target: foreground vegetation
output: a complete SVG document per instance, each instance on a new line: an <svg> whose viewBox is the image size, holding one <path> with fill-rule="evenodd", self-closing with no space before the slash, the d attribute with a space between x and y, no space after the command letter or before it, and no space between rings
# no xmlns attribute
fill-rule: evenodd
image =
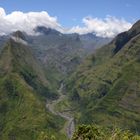
<svg viewBox="0 0 140 140"><path fill-rule="evenodd" d="M128 130L122 130L118 128L111 129L102 127L101 126L93 125L81 125L79 126L78 126L76 130L71 139L72 140L140 140L140 136L131 132ZM58 139L54 136L53 135L49 137L48 135L43 132L42 132L38 139L36 140L56 140Z"/></svg>
<svg viewBox="0 0 140 140"><path fill-rule="evenodd" d="M112 130L108 128L104 128L96 125L82 125L78 127L72 138L72 140L140 140L140 136L136 135L132 133L128 130L123 130L116 128L112 129Z"/></svg>

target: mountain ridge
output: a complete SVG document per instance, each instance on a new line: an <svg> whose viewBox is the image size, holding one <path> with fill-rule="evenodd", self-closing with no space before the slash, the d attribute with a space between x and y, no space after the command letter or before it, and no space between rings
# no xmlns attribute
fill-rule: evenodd
<svg viewBox="0 0 140 140"><path fill-rule="evenodd" d="M140 91L139 82L140 73L139 72L140 67L139 58L140 46L140 42L139 21L127 32L124 34L128 34L132 37L128 39L126 38L129 36L123 36L124 33L118 35L112 42L105 46L100 49L95 53L86 59L79 67L75 73L70 78L67 85L68 90L70 94L68 99L75 105L77 101L80 105L77 104L77 114L75 114L76 119L78 123L89 123L91 122L111 127L114 125L118 126L124 129L130 129L135 132L140 132L139 123L140 125L139 118L140 114L139 109L140 111L139 100L140 102L139 95ZM114 50L118 47L116 42L120 41L120 37L123 37L121 47L114 54ZM124 41L126 39L128 41ZM132 31L137 30L134 32Z"/></svg>
<svg viewBox="0 0 140 140"><path fill-rule="evenodd" d="M43 73L42 69L37 62L31 51L29 47L12 39L10 39L6 44L3 49L0 56L0 127L0 138L4 140L14 139L19 140L25 140L38 139L43 134L48 136L55 135L55 137L60 137L63 139L65 136L58 131L64 123L63 119L50 113L45 107L46 98L56 98L57 94L50 90L50 86Z"/></svg>

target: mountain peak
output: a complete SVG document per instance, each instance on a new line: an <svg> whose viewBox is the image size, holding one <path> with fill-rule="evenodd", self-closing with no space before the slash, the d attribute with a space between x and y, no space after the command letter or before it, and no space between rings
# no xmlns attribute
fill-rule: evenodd
<svg viewBox="0 0 140 140"><path fill-rule="evenodd" d="M5 71L3 72L8 72L13 71L18 73L24 77L26 81L26 78L27 80L26 74L32 75L34 72L35 77L39 79L44 85L48 83L44 75L44 73L38 61L33 54L31 49L28 45L22 44L24 43L22 39L19 39L17 42L17 38L15 37L13 37L8 40L3 49L0 56L1 59L0 64L0 68ZM22 41L23 42L18 42L20 41ZM24 73L25 75L22 74ZM30 72L31 70L31 74ZM15 39L16 38L16 41Z"/></svg>
<svg viewBox="0 0 140 140"><path fill-rule="evenodd" d="M41 33L45 35L52 34L60 34L60 32L56 30L51 28L47 28L43 26L38 26L33 30L37 33Z"/></svg>
<svg viewBox="0 0 140 140"><path fill-rule="evenodd" d="M131 27L134 28L139 28L140 26L140 20L139 20Z"/></svg>
<svg viewBox="0 0 140 140"><path fill-rule="evenodd" d="M116 47L115 46L114 53L115 55L120 49L124 47L125 44L133 38L137 36L139 33L140 35L140 20L136 22L131 28L131 29L125 32L121 33L116 37L114 41L116 43L114 43Z"/></svg>
<svg viewBox="0 0 140 140"><path fill-rule="evenodd" d="M11 37L11 39L18 43L21 43L25 45L29 45L28 44L26 40L26 38L23 32L19 31L17 31L13 33Z"/></svg>
<svg viewBox="0 0 140 140"><path fill-rule="evenodd" d="M17 31L15 32L11 35L17 38L21 38L22 40L26 40L26 38L23 32L19 31Z"/></svg>

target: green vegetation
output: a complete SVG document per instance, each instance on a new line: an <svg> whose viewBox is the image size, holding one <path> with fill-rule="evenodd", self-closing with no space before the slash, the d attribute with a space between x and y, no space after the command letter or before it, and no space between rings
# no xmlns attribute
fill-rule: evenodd
<svg viewBox="0 0 140 140"><path fill-rule="evenodd" d="M9 40L1 53L0 58L0 140L36 140L41 137L42 133L47 135L48 137L59 139L67 139L64 135L59 132L63 126L65 122L61 117L52 115L45 107L45 98L56 98L54 92L50 92L51 88L48 81L47 81L41 68L33 56L29 48L19 43L14 42L13 40Z"/></svg>
<svg viewBox="0 0 140 140"><path fill-rule="evenodd" d="M100 126L94 125L82 125L78 127L72 138L72 140L140 140L140 136L136 135L131 132L127 130L124 131L117 128L116 128L112 130L107 128L104 128Z"/></svg>
<svg viewBox="0 0 140 140"><path fill-rule="evenodd" d="M11 74L1 79L0 84L0 100L0 122L1 130L0 135L2 140L15 139L19 140L26 139L35 139L40 135L41 131L46 131L49 136L52 132L54 133L61 128L63 124L63 120L50 114L45 108L45 103L42 103L35 94L34 90L29 87L25 82L25 81L21 79L18 75L14 74Z"/></svg>
<svg viewBox="0 0 140 140"><path fill-rule="evenodd" d="M76 34L65 35L50 29L40 28L42 34L38 36L24 36L21 32L17 32L14 36L18 39L19 38L28 41L32 46L23 45L20 39L18 43L13 39L9 39L3 48L0 55L0 140L66 140L67 138L64 134L63 130L66 123L64 119L51 113L45 106L46 104L46 100L58 99L59 95L57 89L62 81L67 83L63 90L67 97L56 105L55 109L60 112L64 111L75 117L74 118L75 125L80 125L75 132L71 140L139 140L140 126L140 54L140 20L128 31L120 34L109 44L99 49L93 54L89 56L81 63L84 57L90 52L84 52L83 43L84 45L90 40L89 45L93 43L90 39L91 35L81 37Z"/></svg>
<svg viewBox="0 0 140 140"><path fill-rule="evenodd" d="M138 21L129 31L124 34L121 34L114 39L111 43L105 46L100 49L94 54L87 58L78 68L72 75L67 82L67 89L69 93L69 100L77 110L74 112L77 124L83 124L81 123L91 124L91 122L97 124L112 128L114 125L123 129L128 129L136 133L136 132L140 133L140 105L139 107L140 99L139 95L140 91L140 59L140 34L139 27L140 29L140 24Z"/></svg>

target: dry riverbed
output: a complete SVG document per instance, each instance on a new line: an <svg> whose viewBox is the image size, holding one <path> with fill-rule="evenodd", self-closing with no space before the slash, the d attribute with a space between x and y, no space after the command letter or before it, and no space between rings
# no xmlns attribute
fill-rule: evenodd
<svg viewBox="0 0 140 140"><path fill-rule="evenodd" d="M71 115L66 112L60 112L55 110L55 106L60 102L63 101L66 96L66 95L63 94L63 83L62 83L59 89L59 93L60 95L58 99L57 100L49 101L46 103L46 106L49 110L51 112L55 115L58 115L63 118L67 121L66 126L65 124L64 129L66 133L66 135L69 137L67 138L71 138L75 129L74 119Z"/></svg>

